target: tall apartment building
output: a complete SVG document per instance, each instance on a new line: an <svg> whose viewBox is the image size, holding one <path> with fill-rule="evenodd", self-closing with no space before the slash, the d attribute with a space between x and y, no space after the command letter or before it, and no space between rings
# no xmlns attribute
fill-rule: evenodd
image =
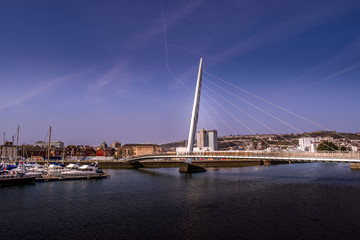
<svg viewBox="0 0 360 240"><path fill-rule="evenodd" d="M318 146L323 139L320 137L318 137L314 138L310 137L299 138L299 146L301 150L312 152L316 152L316 150Z"/></svg>
<svg viewBox="0 0 360 240"><path fill-rule="evenodd" d="M216 130L210 130L200 129L197 133L197 146L199 149L200 150L205 150L214 151L218 149L217 132Z"/></svg>

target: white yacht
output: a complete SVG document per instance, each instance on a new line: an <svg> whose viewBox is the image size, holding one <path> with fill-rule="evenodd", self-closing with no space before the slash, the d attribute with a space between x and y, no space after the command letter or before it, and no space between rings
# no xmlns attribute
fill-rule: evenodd
<svg viewBox="0 0 360 240"><path fill-rule="evenodd" d="M56 164L50 164L48 168L47 173L48 175L53 177L57 177L61 176L61 172L63 172L72 168L64 168L63 166Z"/></svg>
<svg viewBox="0 0 360 240"><path fill-rule="evenodd" d="M32 176L26 176L20 173L5 171L7 170L0 170L0 185L3 184L22 184L27 183L34 182L36 177Z"/></svg>
<svg viewBox="0 0 360 240"><path fill-rule="evenodd" d="M41 175L46 175L47 173L47 167L45 165L41 165L36 163L30 167L26 168L25 169L25 175L28 176L34 176L38 178L43 176Z"/></svg>
<svg viewBox="0 0 360 240"><path fill-rule="evenodd" d="M93 165L83 165L74 170L66 171L61 172L61 175L64 176L86 176L97 175L101 175L105 173L102 170L97 167L97 163Z"/></svg>
<svg viewBox="0 0 360 240"><path fill-rule="evenodd" d="M46 167L45 165L41 165L37 163L27 163L20 161L16 168L11 169L11 171L18 173L23 174L27 176L32 176L41 177L41 175L46 174Z"/></svg>

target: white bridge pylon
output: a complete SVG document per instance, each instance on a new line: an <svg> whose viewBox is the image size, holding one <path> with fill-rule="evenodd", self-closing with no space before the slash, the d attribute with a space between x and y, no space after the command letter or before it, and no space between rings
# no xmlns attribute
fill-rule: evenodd
<svg viewBox="0 0 360 240"><path fill-rule="evenodd" d="M187 151L190 155L193 151L195 136L198 120L199 111L200 99L201 90L202 76L202 63L203 59L201 57L200 59L199 68L198 72L196 88L195 92L193 108L189 132ZM188 163L191 163L191 160L188 160Z"/></svg>

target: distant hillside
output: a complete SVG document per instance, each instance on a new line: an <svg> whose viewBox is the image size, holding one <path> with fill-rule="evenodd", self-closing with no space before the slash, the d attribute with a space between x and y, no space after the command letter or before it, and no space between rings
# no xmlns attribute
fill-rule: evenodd
<svg viewBox="0 0 360 240"><path fill-rule="evenodd" d="M356 133L340 133L328 131L315 131L315 132L300 134L293 135L297 137L297 138L306 137L309 135L312 137L328 137L326 136L332 137L335 139L344 138L344 137L349 139L356 140L360 140L360 135L359 135Z"/></svg>
<svg viewBox="0 0 360 240"><path fill-rule="evenodd" d="M232 141L240 139L245 139L254 140L259 138L263 138L265 136L270 136L276 141L284 141L284 138L290 140L296 144L297 142L294 140L304 137L333 137L334 139L338 139L345 138L353 140L360 140L360 134L354 133L342 133L327 131L316 131L307 133L298 134L285 134L277 135L273 134L245 135L236 135L224 136L218 137L219 146L224 145L224 139L228 142L227 145L232 145L228 141ZM164 144L160 145L165 149L174 149L177 147L185 147L187 140L182 140L180 141ZM285 142L282 144L290 144Z"/></svg>
<svg viewBox="0 0 360 240"><path fill-rule="evenodd" d="M182 140L180 141L169 143L164 144L160 145L162 148L167 150L174 149L178 147L185 147L186 145L187 140L186 142L186 140Z"/></svg>

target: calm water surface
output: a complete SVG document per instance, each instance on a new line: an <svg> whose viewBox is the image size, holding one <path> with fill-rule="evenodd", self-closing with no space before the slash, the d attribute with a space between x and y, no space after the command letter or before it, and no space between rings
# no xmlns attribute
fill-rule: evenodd
<svg viewBox="0 0 360 240"><path fill-rule="evenodd" d="M180 174L177 169L107 170L111 175L111 179L39 183L24 186L0 187L0 239L221 239L360 239L360 171L350 170L349 164L323 163L301 164L234 168L208 169L207 173L187 174Z"/></svg>

